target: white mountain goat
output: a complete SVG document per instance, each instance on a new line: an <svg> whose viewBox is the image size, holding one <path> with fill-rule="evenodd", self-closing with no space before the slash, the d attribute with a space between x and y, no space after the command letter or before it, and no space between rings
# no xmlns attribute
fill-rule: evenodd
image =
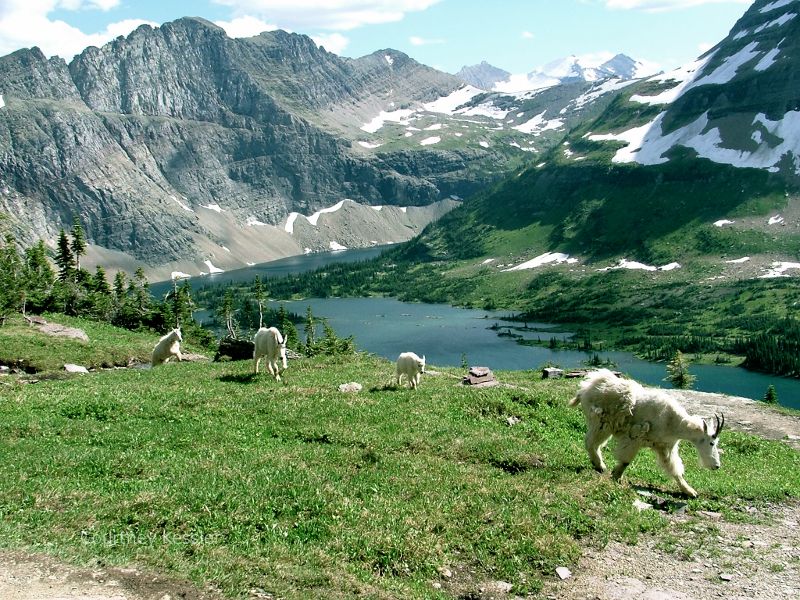
<svg viewBox="0 0 800 600"><path fill-rule="evenodd" d="M396 374L395 372L396 385L400 385L402 376L405 375L409 382L411 388L416 389L421 379L421 374L425 372L425 355L421 358L413 352L404 352L399 355L396 364Z"/></svg>
<svg viewBox="0 0 800 600"><path fill-rule="evenodd" d="M703 418L689 415L681 405L662 390L644 387L634 381L617 377L608 369L601 369L587 375L570 406L581 404L587 423L585 445L594 469L604 473L606 469L600 451L613 435L616 440L615 456L618 462L612 472L613 479L617 481L642 447L652 447L662 469L676 480L682 492L692 498L698 494L684 479L684 465L678 453L679 440L685 439L693 443L697 449L702 467L715 470L720 467L718 440L724 425L724 417L716 416L713 431Z"/></svg>
<svg viewBox="0 0 800 600"><path fill-rule="evenodd" d="M281 381L280 372L287 369L286 344L281 332L275 327L266 328L262 327L256 333L254 339L254 371L258 375L260 360L266 356L268 372L278 381ZM278 360L282 361L281 362L282 369L279 368Z"/></svg>
<svg viewBox="0 0 800 600"><path fill-rule="evenodd" d="M178 361L182 361L182 355L180 351L180 345L182 338L180 328L176 328L160 338L153 350L150 363L154 366L167 362L170 358L175 357Z"/></svg>

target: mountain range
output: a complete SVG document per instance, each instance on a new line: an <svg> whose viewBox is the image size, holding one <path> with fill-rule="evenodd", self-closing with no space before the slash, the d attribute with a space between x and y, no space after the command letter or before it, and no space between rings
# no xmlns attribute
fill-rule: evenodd
<svg viewBox="0 0 800 600"><path fill-rule="evenodd" d="M800 270L800 135L800 88L797 84L800 4L797 0L756 0L727 36L693 63L677 70L628 83L599 114L576 125L536 163L446 215L411 244L406 255L419 260L478 260L473 270L498 274L510 270L537 273L560 264L573 275L589 277L610 269L640 269L654 274L652 278L675 278L683 269L691 281L702 276L706 282L786 276ZM466 231L472 232L473 243L462 243Z"/></svg>
<svg viewBox="0 0 800 600"><path fill-rule="evenodd" d="M53 245L60 229L79 217L91 245L87 262L130 270L141 264L152 278L226 270L293 254L405 241L433 222L411 250L432 257L479 256L510 248L521 258L543 252L583 253L587 258L628 256L669 262L677 255L676 240L692 240L686 251L726 247L728 253L747 250L736 240L749 239L763 213L792 210L800 163L796 116L800 110L796 82L797 0L756 1L722 42L695 62L671 73L642 78L643 65L623 54L594 67L572 57L523 76L521 89L510 89L515 77L484 63L449 76L388 48L358 59L341 58L318 47L309 37L276 30L245 39L229 39L222 29L200 18L186 18L154 28L145 26L100 48L89 47L68 64L33 47L0 58L0 209L9 214L9 226L23 243L42 237ZM793 237L778 236L784 253L794 248ZM731 228L708 224L733 220Z"/></svg>
<svg viewBox="0 0 800 600"><path fill-rule="evenodd" d="M488 91L515 93L524 92L546 88L577 81L592 82L615 78L625 80L641 78L653 74L652 68L624 54L618 54L610 59L600 63L573 55L554 61L523 75L515 75L485 62L475 65L463 67L456 75L463 81L475 87Z"/></svg>

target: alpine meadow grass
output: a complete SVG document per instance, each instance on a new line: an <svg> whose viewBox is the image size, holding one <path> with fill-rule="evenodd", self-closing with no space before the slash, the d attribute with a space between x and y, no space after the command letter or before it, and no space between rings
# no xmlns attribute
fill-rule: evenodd
<svg viewBox="0 0 800 600"><path fill-rule="evenodd" d="M534 371L497 374L508 386L474 390L461 385L459 370L432 368L415 391L390 385L394 365L370 355L293 359L279 384L265 374L252 375L252 362L166 364L157 368L109 370L77 377L26 384L6 377L0 386L0 547L48 553L79 564L98 559L113 565L134 564L215 587L236 599L257 588L282 598L452 598L441 568L469 574L477 582L503 580L513 584L516 595L537 591L558 565L574 566L585 547L598 547L613 539L635 544L640 535L660 532L667 520L659 511L636 511L634 485L652 488L671 498L675 490L648 453L642 453L627 472L629 484L618 485L592 471L583 448L583 415L565 404L578 387L574 381L543 381ZM782 444L726 431L722 436L723 468L717 472L702 471L684 447L688 475L701 497L688 502L689 510L724 508L733 513L748 504L796 498L800 493L798 453ZM340 393L338 385L358 380L364 388L356 394Z"/></svg>

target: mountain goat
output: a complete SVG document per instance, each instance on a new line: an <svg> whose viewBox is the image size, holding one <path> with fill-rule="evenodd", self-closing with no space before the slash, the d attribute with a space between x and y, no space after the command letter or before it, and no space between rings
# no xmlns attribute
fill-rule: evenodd
<svg viewBox="0 0 800 600"><path fill-rule="evenodd" d="M254 339L254 372L258 374L260 361L265 356L267 360L267 370L277 381L281 381L280 372L287 369L286 344L281 332L275 327L266 328L262 327L256 333ZM278 361L281 361L282 369L279 368Z"/></svg>
<svg viewBox="0 0 800 600"><path fill-rule="evenodd" d="M403 374L407 377L411 388L416 389L420 381L421 374L425 372L425 355L421 358L413 352L402 352L399 356L396 363L396 371L395 375L396 383L399 387Z"/></svg>
<svg viewBox="0 0 800 600"><path fill-rule="evenodd" d="M175 328L167 334L161 337L155 346L152 353L151 360L151 365L154 366L167 362L170 358L175 357L178 361L182 361L182 355L180 351L180 345L182 338L180 328Z"/></svg>
<svg viewBox="0 0 800 600"><path fill-rule="evenodd" d="M601 455L601 449L613 435L616 440L615 456L618 462L612 472L612 478L617 481L641 448L650 447L655 451L660 467L676 480L681 491L688 496L696 498L697 492L684 480L684 465L678 453L679 440L685 439L693 443L697 449L702 467L717 470L720 466L718 439L724 425L724 417L716 416L713 431L702 417L689 415L681 405L662 390L645 388L635 381L619 378L606 368L588 374L575 397L570 401L569 406L581 405L587 424L585 445L594 469L604 473L606 468Z"/></svg>

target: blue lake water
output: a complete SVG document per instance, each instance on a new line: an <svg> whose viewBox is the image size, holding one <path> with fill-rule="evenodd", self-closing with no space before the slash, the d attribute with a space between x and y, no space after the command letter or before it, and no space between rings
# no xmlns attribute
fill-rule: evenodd
<svg viewBox="0 0 800 600"><path fill-rule="evenodd" d="M496 323L503 325L502 319L508 312L491 312L458 308L446 305L402 302L389 298L331 298L281 302L289 311L303 315L309 305L316 316L326 317L339 336L354 336L357 348L394 360L401 351L412 351L425 356L429 365L460 366L465 355L468 364L487 366L494 370L520 370L537 369L549 362L568 368L582 367L592 353L563 350L552 350L546 347L520 345L513 338L500 336L490 327ZM690 365L690 372L697 377L693 390L716 392L762 400L769 384L775 385L781 405L800 409L800 380L756 373L739 368L711 365ZM211 283L250 282L259 274L262 279L310 270L334 262L350 262L370 258L379 254L380 248L292 257L252 267L190 280L194 287ZM625 352L602 352L599 356L613 360L619 370L644 383L668 387L665 364L642 361ZM170 281L151 285L154 295L163 295L171 286ZM566 335L546 332L551 325L541 324L543 340ZM524 336L536 338L537 334L526 332Z"/></svg>

